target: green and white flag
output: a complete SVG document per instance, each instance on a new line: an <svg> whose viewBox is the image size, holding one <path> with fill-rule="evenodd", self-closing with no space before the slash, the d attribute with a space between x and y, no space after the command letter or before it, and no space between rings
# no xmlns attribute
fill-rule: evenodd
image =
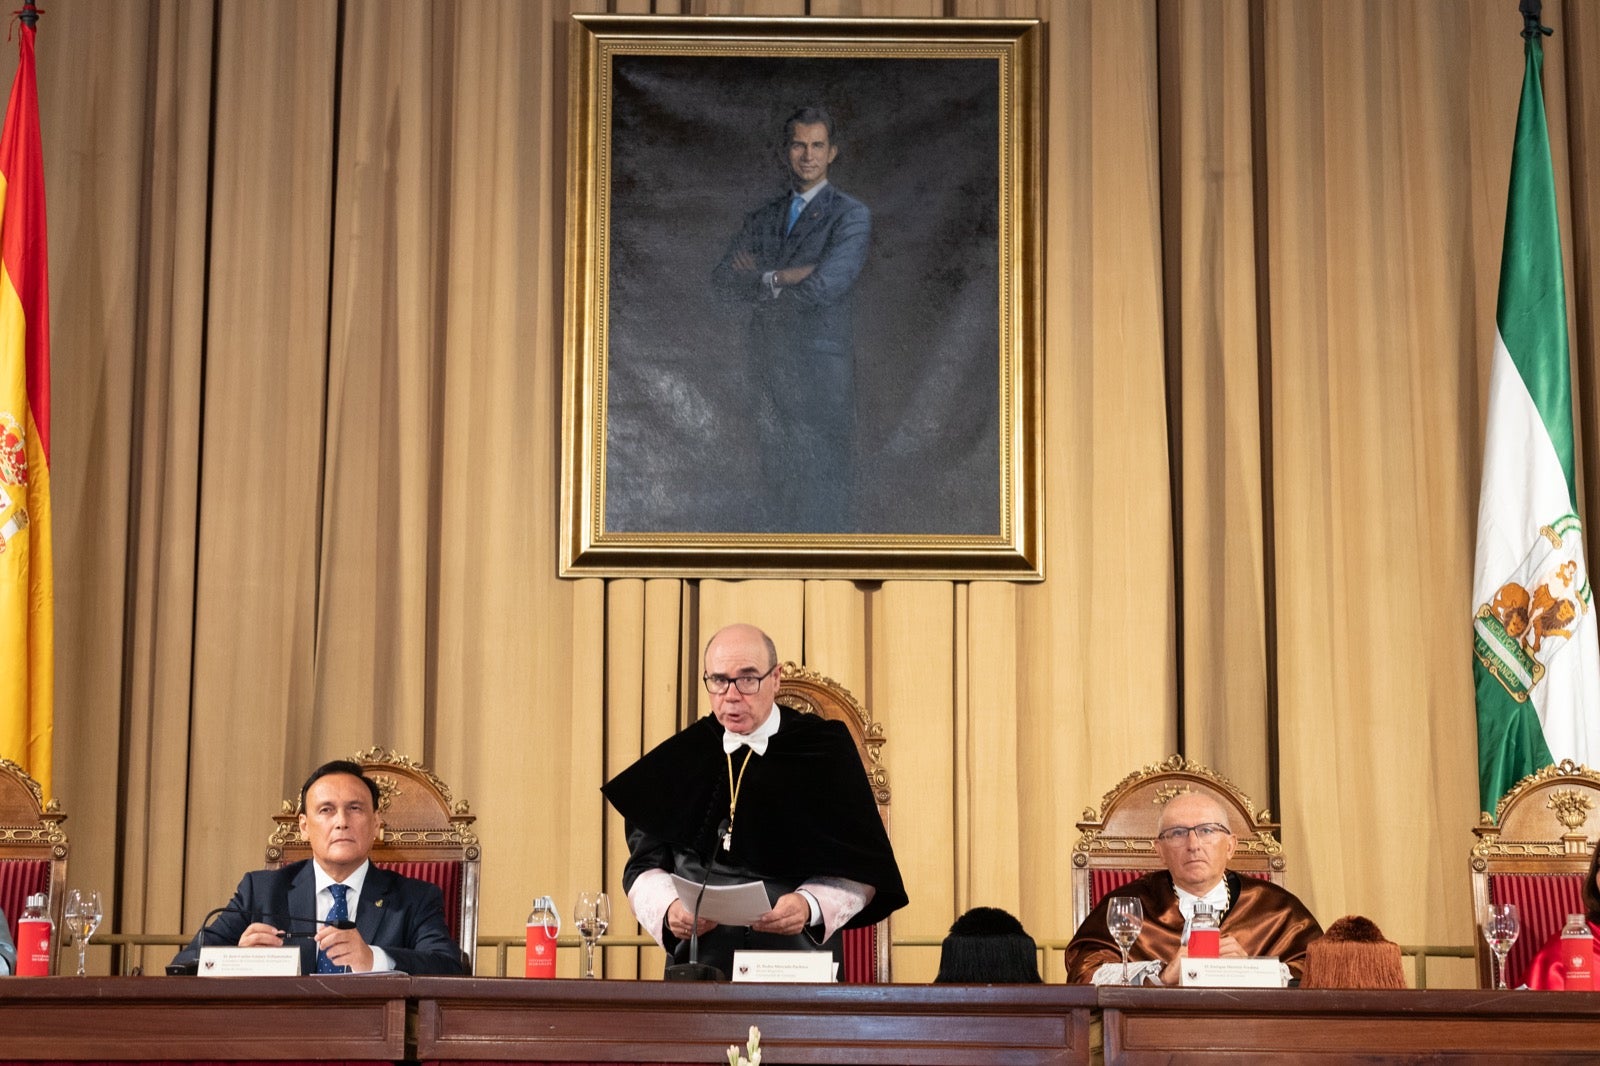
<svg viewBox="0 0 1600 1066"><path fill-rule="evenodd" d="M1493 812L1500 797L1521 778L1561 758L1600 767L1600 650L1577 503L1567 321L1554 178L1542 93L1542 45L1536 33L1526 41L1526 65L1514 147L1504 240L1479 509L1474 587L1474 660L1482 811Z"/></svg>

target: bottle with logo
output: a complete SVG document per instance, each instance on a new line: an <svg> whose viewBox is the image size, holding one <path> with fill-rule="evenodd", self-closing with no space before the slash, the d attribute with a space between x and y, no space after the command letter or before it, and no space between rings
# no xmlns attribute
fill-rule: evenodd
<svg viewBox="0 0 1600 1066"><path fill-rule="evenodd" d="M1589 991L1594 989L1594 966L1595 962L1594 941L1584 914L1569 914L1561 936L1563 959L1565 969L1564 986L1566 990Z"/></svg>
<svg viewBox="0 0 1600 1066"><path fill-rule="evenodd" d="M51 945L53 938L54 926L47 909L47 896L42 893L35 893L27 897L25 909L18 922L16 973L20 976L48 976L51 971Z"/></svg>
<svg viewBox="0 0 1600 1066"><path fill-rule="evenodd" d="M1220 928L1218 918L1214 913L1210 904L1202 901L1195 904L1193 916L1190 922L1187 952L1189 958L1218 958L1220 953Z"/></svg>
<svg viewBox="0 0 1600 1066"><path fill-rule="evenodd" d="M531 978L555 978L557 938L559 934L561 919L551 896L540 896L535 900L526 924L525 976Z"/></svg>

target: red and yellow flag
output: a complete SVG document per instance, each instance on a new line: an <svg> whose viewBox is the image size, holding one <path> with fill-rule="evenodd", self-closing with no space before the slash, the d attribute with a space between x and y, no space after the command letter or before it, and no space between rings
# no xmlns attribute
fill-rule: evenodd
<svg viewBox="0 0 1600 1066"><path fill-rule="evenodd" d="M49 460L50 384L46 220L34 48L36 12L30 1L21 16L20 59L0 137L0 344L0 756L18 763L51 795L53 709L53 594Z"/></svg>

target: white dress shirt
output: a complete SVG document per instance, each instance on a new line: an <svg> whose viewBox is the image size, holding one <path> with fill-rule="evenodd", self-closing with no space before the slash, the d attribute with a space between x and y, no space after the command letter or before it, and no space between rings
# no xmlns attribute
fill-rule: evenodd
<svg viewBox="0 0 1600 1066"><path fill-rule="evenodd" d="M337 883L342 883L347 887L346 904L349 920L354 921L357 911L357 905L371 864L369 859L341 882L331 876L313 859L313 867L316 887L315 900L316 917L319 922L325 921L333 906L333 894L328 886ZM395 967L393 960L383 948L368 944L373 956L372 972L394 971Z"/></svg>

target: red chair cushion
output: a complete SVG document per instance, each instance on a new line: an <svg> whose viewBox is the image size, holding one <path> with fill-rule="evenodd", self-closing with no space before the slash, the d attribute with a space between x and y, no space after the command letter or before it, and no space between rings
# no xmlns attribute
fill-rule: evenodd
<svg viewBox="0 0 1600 1066"><path fill-rule="evenodd" d="M878 927L874 925L845 930L841 936L844 956L842 970L844 983L876 983L879 979L877 972L877 943Z"/></svg>
<svg viewBox="0 0 1600 1066"><path fill-rule="evenodd" d="M0 908L4 911L11 938L16 941L17 925L29 895L47 892L50 867L49 861L45 859L0 859Z"/></svg>
<svg viewBox="0 0 1600 1066"><path fill-rule="evenodd" d="M1508 986L1515 989L1525 982L1528 967L1533 957L1546 942L1563 928L1567 915L1584 911L1581 895L1583 874L1500 874L1489 877L1489 894L1491 903L1512 903L1518 907L1519 935L1507 957L1506 976Z"/></svg>
<svg viewBox="0 0 1600 1066"><path fill-rule="evenodd" d="M1102 899L1124 885L1130 883L1148 871L1124 869L1111 869L1097 868L1090 871L1090 894L1089 905L1091 909Z"/></svg>
<svg viewBox="0 0 1600 1066"><path fill-rule="evenodd" d="M443 896L446 923L453 936L460 936L462 889L462 864L456 861L403 861L399 862L379 862L374 865L398 874L431 883L439 888ZM466 949L469 945L458 945Z"/></svg>

